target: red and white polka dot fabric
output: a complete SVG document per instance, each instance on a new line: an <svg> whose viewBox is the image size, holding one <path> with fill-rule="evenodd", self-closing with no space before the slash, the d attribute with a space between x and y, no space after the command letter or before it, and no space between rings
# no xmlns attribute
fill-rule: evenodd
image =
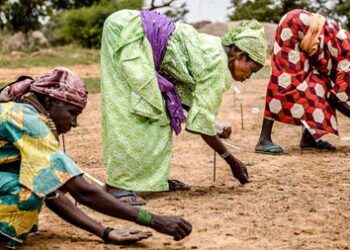
<svg viewBox="0 0 350 250"><path fill-rule="evenodd" d="M342 102L348 102L350 94L350 33L340 28L334 23L327 20L319 38L320 41L318 50L314 56L310 57L304 52L300 50L300 44L309 27L310 19L310 13L303 10L292 10L285 15L281 20L277 29L273 51L272 64L272 71L267 91L265 113L265 117L290 124L299 125L304 125L313 135L316 140L328 132L338 135L336 114L334 108L329 105L328 98L330 92L334 93Z"/></svg>

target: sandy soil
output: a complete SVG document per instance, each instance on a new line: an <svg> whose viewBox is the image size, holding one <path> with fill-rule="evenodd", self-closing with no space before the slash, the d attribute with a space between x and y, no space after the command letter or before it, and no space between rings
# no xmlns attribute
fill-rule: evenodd
<svg viewBox="0 0 350 250"><path fill-rule="evenodd" d="M193 186L190 192L164 193L146 197L148 202L146 208L160 214L174 214L183 216L193 224L193 233L183 241L175 242L169 237L154 232L153 237L138 244L126 247L121 247L103 244L98 238L64 222L45 207L40 218L40 231L28 239L23 248L27 250L48 249L172 249L349 249L350 241L350 148L350 141L341 141L337 136L325 136L338 147L338 151L334 153L307 151L301 152L298 147L301 129L290 125L276 124L273 136L275 142L285 146L290 154L283 156L274 156L255 154L253 150L259 134L266 86L266 79L247 81L245 85L236 84L242 92L234 102L232 89L225 94L219 120L232 126L233 132L229 141L239 146L240 150L233 149L232 152L247 165L253 182L245 186L241 186L232 178L229 169L220 158L217 162L217 181L213 182L213 152L198 136L184 132L178 137L174 138L172 177L180 179ZM102 165L99 110L100 94L90 95L87 110L80 116L80 126L65 137L67 152L83 169L102 180L105 178L105 171ZM77 205L92 217L107 226L141 228L134 224L98 214L82 206ZM349 120L340 117L340 136L350 136ZM244 129L241 129L240 102L243 107ZM254 107L261 109L258 114L251 112Z"/></svg>

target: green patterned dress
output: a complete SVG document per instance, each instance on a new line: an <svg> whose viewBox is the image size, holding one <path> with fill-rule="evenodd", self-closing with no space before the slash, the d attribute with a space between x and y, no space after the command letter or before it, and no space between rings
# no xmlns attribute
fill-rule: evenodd
<svg viewBox="0 0 350 250"><path fill-rule="evenodd" d="M61 151L59 143L49 128L46 124L47 118L39 114L31 105L9 102L7 103L0 103L0 234L11 240L8 244L14 246L20 243L28 234L36 231L38 226L38 216L44 199L52 192L57 189L74 176L80 175L81 171L71 159Z"/></svg>
<svg viewBox="0 0 350 250"><path fill-rule="evenodd" d="M165 104L159 89L153 61L151 46L144 34L140 17L138 11L122 10L111 15L105 22L102 38L101 57L102 127L104 162L107 169L107 184L124 190L141 191L168 191L168 185L167 181L171 164L171 152L172 134L169 120L166 113ZM227 67L227 57L223 49L220 38L199 33L191 26L178 23L169 40L166 53L161 68L162 74L175 83L182 103L190 107L185 128L190 132L211 135L216 135L215 122L224 92L229 88L232 81L230 73Z"/></svg>

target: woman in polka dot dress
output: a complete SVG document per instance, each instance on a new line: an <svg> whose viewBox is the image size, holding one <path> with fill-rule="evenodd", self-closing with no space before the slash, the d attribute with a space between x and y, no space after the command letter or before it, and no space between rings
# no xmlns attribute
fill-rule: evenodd
<svg viewBox="0 0 350 250"><path fill-rule="evenodd" d="M326 133L332 133L338 135L336 113L336 109L350 118L350 108L348 104L350 92L350 33L338 27L334 22L326 20L320 15L297 9L289 12L282 18L277 29L273 50L272 63L272 71L267 90L265 113L260 137L255 149L257 153L284 154L283 148L274 144L270 138L274 120L290 124L303 126L303 133L300 143L300 147L305 148L309 147L318 149L335 150L334 146L327 142L319 139Z"/></svg>

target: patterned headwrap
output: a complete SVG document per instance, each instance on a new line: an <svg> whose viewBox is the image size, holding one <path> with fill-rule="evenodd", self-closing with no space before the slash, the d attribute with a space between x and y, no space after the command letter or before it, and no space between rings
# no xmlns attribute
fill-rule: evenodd
<svg viewBox="0 0 350 250"><path fill-rule="evenodd" d="M257 62L263 66L267 57L267 47L265 39L264 29L262 24L255 20L250 21L242 22L239 25L232 28L222 37L222 41L225 46L234 45L240 49L248 54L251 59Z"/></svg>
<svg viewBox="0 0 350 250"><path fill-rule="evenodd" d="M88 93L84 84L81 78L76 74L68 69L63 67L59 67L33 80L30 79L26 79L22 81L11 84L4 88L0 93L0 102L4 102L11 101L19 102L22 96L28 92L33 92L38 93L58 99L67 103L75 105L82 108L85 108L87 100L87 95Z"/></svg>

